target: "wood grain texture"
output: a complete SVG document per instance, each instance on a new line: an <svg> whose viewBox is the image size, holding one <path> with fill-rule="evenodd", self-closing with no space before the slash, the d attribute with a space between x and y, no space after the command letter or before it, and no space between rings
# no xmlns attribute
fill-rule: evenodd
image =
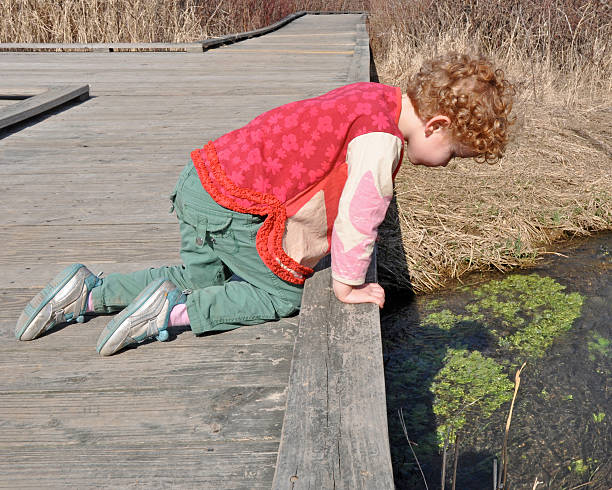
<svg viewBox="0 0 612 490"><path fill-rule="evenodd" d="M370 81L370 61L369 38L366 26L367 15L363 14L361 20L362 22L358 24L356 29L355 44L353 56L347 77L347 82L363 82Z"/></svg>
<svg viewBox="0 0 612 490"><path fill-rule="evenodd" d="M286 409L273 488L309 489L330 488L355 489L394 489L387 428L384 376L378 307L372 304L350 305L340 303L333 294L331 287L331 270L327 268L316 273L306 284L298 332L292 362Z"/></svg>
<svg viewBox="0 0 612 490"><path fill-rule="evenodd" d="M11 87L2 86L0 89L0 98L5 98L5 97L18 99L30 97L34 95L39 95L47 90L43 88L29 88L25 86L21 86Z"/></svg>
<svg viewBox="0 0 612 490"><path fill-rule="evenodd" d="M99 358L95 352L96 339L110 317L96 317L84 324L56 328L37 340L17 343L13 333L16 318L29 299L68 262L84 262L96 272L128 271L178 262L179 233L167 199L191 151L280 103L318 95L345 83L353 56L276 52L232 52L232 46L200 53L0 53L0 88L28 87L30 95L51 85L90 85L90 99L80 104L64 106L0 132L0 268L0 369L0 488L270 488L274 474L298 318L197 337L184 329L172 329L169 343L149 342L110 358ZM332 44L353 44L359 16L305 16L274 32L273 46L265 47L267 35L241 43L259 49L294 50L282 42L316 42L308 51L352 51Z"/></svg>

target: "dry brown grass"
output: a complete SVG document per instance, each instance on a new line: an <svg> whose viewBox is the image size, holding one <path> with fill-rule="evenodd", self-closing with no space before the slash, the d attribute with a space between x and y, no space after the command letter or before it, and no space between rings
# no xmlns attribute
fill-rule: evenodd
<svg viewBox="0 0 612 490"><path fill-rule="evenodd" d="M492 166L480 165L468 160L458 160L444 169L415 168L407 161L396 179L397 213L390 213L380 232L380 264L399 286L413 286L416 291L432 290L445 285L452 278L458 278L471 271L495 268L500 270L533 264L536 257L554 248L553 244L568 237L612 228L612 173L610 156L572 130L573 125L595 135L601 123L610 128L611 114L587 113L568 124L567 112L547 112L546 108L533 109L534 118L527 118L518 143L499 164ZM411 278L402 274L406 262ZM401 237L396 231L401 228Z"/></svg>
<svg viewBox="0 0 612 490"><path fill-rule="evenodd" d="M387 272L387 281L426 292L474 270L493 268L502 270L531 263L554 242L570 235L612 228L612 184L610 130L612 119L612 24L610 8L605 0L369 0L277 0L269 3L258 0L1 0L0 5L0 42L187 42L266 26L297 10L369 10L372 44L382 82L404 86L407 75L418 69L423 59L447 50L480 52L495 60L519 89L515 113L520 117L514 141L503 161L491 167L460 159L445 169L416 168L406 162L396 181L398 212L391 212L380 232L380 267Z"/></svg>
<svg viewBox="0 0 612 490"><path fill-rule="evenodd" d="M409 74L420 67L422 60L447 50L481 52L496 60L516 80L524 101L541 102L555 98L554 103L579 104L590 103L605 93L609 94L612 87L612 11L608 2L600 0L491 0L486 2L474 0L449 0L438 2L431 0L372 0L370 21L373 48L385 78L401 82Z"/></svg>
<svg viewBox="0 0 612 490"><path fill-rule="evenodd" d="M519 119L512 144L503 160L494 166L480 165L468 160L458 160L445 169L416 168L406 162L396 181L398 211L390 213L380 233L380 263L389 282L423 291L434 290L471 271L494 268L501 270L531 264L555 243L568 237L612 228L612 148L609 143L612 118L612 25L607 2L568 0L545 1L523 0L485 2L452 0L446 2L385 0L374 0L370 20L371 35L381 81L405 87L405 80L426 58L448 50L483 53L497 62L519 89L514 113Z"/></svg>
<svg viewBox="0 0 612 490"><path fill-rule="evenodd" d="M255 29L274 23L290 13L301 10L358 10L367 7L367 0L277 0L273 2L264 2L260 0L1 0L0 5L0 43L59 43L148 42L188 42Z"/></svg>
<svg viewBox="0 0 612 490"><path fill-rule="evenodd" d="M204 33L196 2L192 0L55 0L1 0L0 5L0 42L11 43L55 43L154 42L186 42L201 38Z"/></svg>

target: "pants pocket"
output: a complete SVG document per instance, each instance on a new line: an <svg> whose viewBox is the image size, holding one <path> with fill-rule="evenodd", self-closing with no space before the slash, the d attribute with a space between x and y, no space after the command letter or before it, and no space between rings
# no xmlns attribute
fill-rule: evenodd
<svg viewBox="0 0 612 490"><path fill-rule="evenodd" d="M239 250L239 246L234 231L231 226L233 218L231 215L223 215L205 211L195 208L188 203L183 203L183 221L195 228L196 235L195 240L196 247L202 247L206 244L214 250L218 252L224 252L228 254L236 254ZM179 211L177 206L177 212Z"/></svg>
<svg viewBox="0 0 612 490"><path fill-rule="evenodd" d="M207 237L210 243L213 248L227 253L234 254L238 252L240 247L236 238L235 233L231 226L233 217L231 216L225 216L209 215L207 221Z"/></svg>
<svg viewBox="0 0 612 490"><path fill-rule="evenodd" d="M181 218L180 207L181 209L181 203L177 203L177 196L184 183L190 172L190 168L192 167L192 163L188 163L183 169L180 174L176 184L171 194L168 196L171 203L171 206L169 210L169 215L176 211L179 218Z"/></svg>

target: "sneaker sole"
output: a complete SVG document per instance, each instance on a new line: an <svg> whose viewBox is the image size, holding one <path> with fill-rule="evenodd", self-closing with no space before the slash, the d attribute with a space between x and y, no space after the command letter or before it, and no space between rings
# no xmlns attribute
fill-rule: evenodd
<svg viewBox="0 0 612 490"><path fill-rule="evenodd" d="M127 346L127 344L112 352L104 354L100 352L104 347L113 337L117 332L125 320L143 306L159 288L165 281L165 279L158 279L148 285L128 307L123 310L114 318L110 321L101 334L96 347L97 352L102 355L111 355ZM137 343L145 339L134 339L134 343Z"/></svg>
<svg viewBox="0 0 612 490"><path fill-rule="evenodd" d="M32 322L43 309L55 296L77 273L80 269L86 267L82 264L74 264L65 268L52 279L25 307L22 314L18 320L15 330L16 339L20 340ZM28 338L23 340L32 340L45 331L55 326L55 320L53 319L50 324L43 324L38 332Z"/></svg>

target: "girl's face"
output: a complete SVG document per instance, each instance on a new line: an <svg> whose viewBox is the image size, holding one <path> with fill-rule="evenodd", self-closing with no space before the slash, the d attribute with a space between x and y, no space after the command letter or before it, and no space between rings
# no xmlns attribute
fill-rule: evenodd
<svg viewBox="0 0 612 490"><path fill-rule="evenodd" d="M407 157L413 164L431 167L446 166L454 156L462 157L473 157L477 155L474 151L455 143L452 139L448 128L451 123L449 117L442 115L436 115L426 121L422 121L416 114L410 98L404 94L402 100L402 107L398 123L398 127L402 133L407 144L405 152Z"/></svg>
<svg viewBox="0 0 612 490"><path fill-rule="evenodd" d="M430 167L446 166L455 155L453 145L447 132L444 127L432 132L428 135L425 130L413 134L407 144L406 151L407 158L415 165L422 165Z"/></svg>
<svg viewBox="0 0 612 490"><path fill-rule="evenodd" d="M468 158L477 156L476 152L453 142L448 130L446 127L439 127L433 130L424 123L422 131L416 131L408 141L406 151L407 158L415 165L422 165L430 167L446 166L454 157Z"/></svg>

